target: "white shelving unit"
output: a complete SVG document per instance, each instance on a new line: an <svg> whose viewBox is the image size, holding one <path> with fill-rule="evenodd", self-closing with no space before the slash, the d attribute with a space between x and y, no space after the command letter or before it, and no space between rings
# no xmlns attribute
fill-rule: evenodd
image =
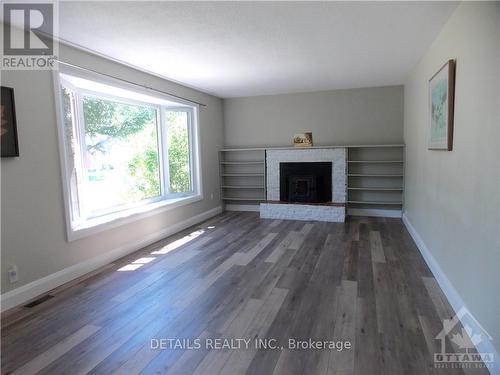
<svg viewBox="0 0 500 375"><path fill-rule="evenodd" d="M383 145L352 145L330 146L317 146L312 148L347 148L348 152L347 169L347 202L348 214L391 216L400 216L403 207L404 171L404 144L385 144ZM270 149L294 149L294 147L256 147L252 148L228 148L220 150L220 169L221 195L228 210L250 210L259 211L259 203L266 201L266 151Z"/></svg>
<svg viewBox="0 0 500 375"><path fill-rule="evenodd" d="M266 200L265 167L265 149L254 148L252 149L244 148L246 149L224 149L220 151L220 165L221 195L228 210L234 209L235 210L241 209L258 211L259 207L259 203Z"/></svg>
<svg viewBox="0 0 500 375"><path fill-rule="evenodd" d="M379 145L348 147L348 184L347 188L348 198L348 214L391 216L400 216L403 208L404 172L404 145L399 144L395 145Z"/></svg>

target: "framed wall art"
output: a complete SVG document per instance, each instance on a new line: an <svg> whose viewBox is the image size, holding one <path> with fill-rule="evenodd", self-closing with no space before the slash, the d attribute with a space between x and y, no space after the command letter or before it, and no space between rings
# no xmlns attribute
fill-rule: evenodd
<svg viewBox="0 0 500 375"><path fill-rule="evenodd" d="M295 134L293 138L293 145L296 147L312 147L313 145L312 132L307 132L303 133Z"/></svg>
<svg viewBox="0 0 500 375"><path fill-rule="evenodd" d="M442 150L451 151L453 146L454 101L455 83L455 60L449 60L433 75L429 81L429 104L430 128L428 150Z"/></svg>
<svg viewBox="0 0 500 375"><path fill-rule="evenodd" d="M1 140L1 157L15 157L19 156L19 152L16 120L14 98L14 91L12 88L1 86L1 104L0 108L1 128L0 136Z"/></svg>

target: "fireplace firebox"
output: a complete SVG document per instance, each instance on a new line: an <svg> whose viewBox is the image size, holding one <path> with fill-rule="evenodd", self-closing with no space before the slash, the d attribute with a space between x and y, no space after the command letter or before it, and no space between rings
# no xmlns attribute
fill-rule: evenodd
<svg viewBox="0 0 500 375"><path fill-rule="evenodd" d="M324 203L332 201L332 162L282 162L280 165L280 200L287 202L318 203Z"/></svg>

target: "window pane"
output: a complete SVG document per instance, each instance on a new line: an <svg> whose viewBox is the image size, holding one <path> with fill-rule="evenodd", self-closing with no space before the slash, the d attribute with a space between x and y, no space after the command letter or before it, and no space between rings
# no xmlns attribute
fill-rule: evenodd
<svg viewBox="0 0 500 375"><path fill-rule="evenodd" d="M189 119L188 112L182 111L166 111L166 120L168 144L169 182L169 189L170 193L191 192L192 190L190 163L189 130Z"/></svg>
<svg viewBox="0 0 500 375"><path fill-rule="evenodd" d="M137 202L146 199L161 196L156 108L147 106L126 104L85 95L83 99L83 111L85 126L85 139L84 168L87 175L84 200L86 211L96 212L109 209L118 206Z"/></svg>
<svg viewBox="0 0 500 375"><path fill-rule="evenodd" d="M76 116L75 111L76 103L75 94L69 89L63 86L62 85L63 108L64 134L66 138L66 144L68 148L68 152L70 156L67 161L68 174L70 187L71 213L73 220L77 220L81 216L79 204L78 186L81 176L78 175L78 170L75 164L75 161L78 157L78 141L75 118Z"/></svg>

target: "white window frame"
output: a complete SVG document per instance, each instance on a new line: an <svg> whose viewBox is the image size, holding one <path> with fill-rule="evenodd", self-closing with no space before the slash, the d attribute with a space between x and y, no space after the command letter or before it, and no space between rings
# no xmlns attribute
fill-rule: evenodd
<svg viewBox="0 0 500 375"><path fill-rule="evenodd" d="M60 65L59 70L53 72L53 76L62 180L66 224L67 240L71 241L145 218L178 207L196 202L203 199L200 155L199 128L199 105L136 85L86 70ZM73 204L76 195L82 194L81 189L71 187L71 176L73 168L77 169L78 159L73 162L65 130L63 101L61 86L64 80L64 86L71 86L76 94L76 116L80 126L75 126L80 132L78 136L80 148L84 146L84 138L82 102L81 95L89 96L136 105L146 105L157 109L157 136L158 140L160 180L161 192L160 196L121 206L116 206L97 215L80 211L79 217L75 217ZM168 133L164 121L165 111L188 111L188 123L190 158L191 192L173 193L168 193L168 188L170 184L169 174L167 141ZM60 74L64 74L127 90L134 93L151 96L168 104L149 103L145 101L111 95L107 93L76 87L62 78ZM83 208L79 204L78 211ZM85 172L81 165L80 170ZM84 177L82 182L86 183Z"/></svg>

